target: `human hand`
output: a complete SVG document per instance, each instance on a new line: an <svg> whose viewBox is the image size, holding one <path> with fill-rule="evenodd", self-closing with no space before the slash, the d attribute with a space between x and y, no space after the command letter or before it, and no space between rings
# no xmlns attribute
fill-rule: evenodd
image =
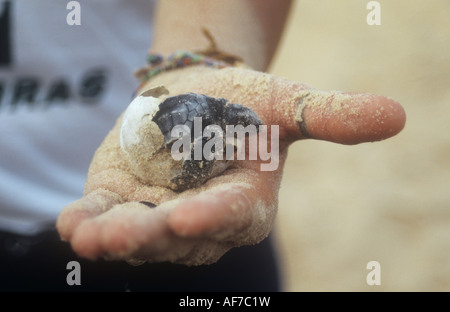
<svg viewBox="0 0 450 312"><path fill-rule="evenodd" d="M304 84L281 79L271 75L243 68L216 69L196 66L168 72L156 76L142 90L158 85L164 85L170 90L170 96L190 92L224 98L248 107L257 113L265 125L279 125L279 165L276 171L260 171L261 160L238 161L222 174L209 180L203 186L178 193L162 187L141 184L132 173L121 150L119 139L120 119L96 152L89 171L83 198L65 207L57 220L57 228L62 238L70 242L74 250L81 256L92 259L103 257L110 259L143 259L153 262L167 261L192 265L206 264L215 262L232 247L258 243L267 236L273 225L277 209L277 200L283 168L289 145L298 140L309 138L329 141L344 144L352 144L381 140L397 134L404 126L405 114L401 106L394 101L381 96L365 94L318 91ZM157 206L150 209L147 203L152 203Z"/></svg>

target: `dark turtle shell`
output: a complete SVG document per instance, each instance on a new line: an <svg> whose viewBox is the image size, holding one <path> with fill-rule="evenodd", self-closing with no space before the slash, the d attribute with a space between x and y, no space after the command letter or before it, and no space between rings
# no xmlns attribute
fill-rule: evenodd
<svg viewBox="0 0 450 312"><path fill-rule="evenodd" d="M171 131L176 125L185 125L189 127L192 135L192 143L194 140L194 117L202 117L202 132L208 125L218 125L225 130L226 125L241 125L245 127L251 124L256 125L262 125L262 122L255 112L248 108L238 104L234 104L223 98L215 98L200 94L191 93L187 93L176 96L169 97L159 105L159 109L151 120L157 124L164 136L166 145L172 142Z"/></svg>
<svg viewBox="0 0 450 312"><path fill-rule="evenodd" d="M190 93L169 97L159 104L159 109L151 120L156 123L164 136L164 142L167 147L178 138L171 138L171 130L177 125L185 125L189 127L191 135L191 144L197 139L201 139L203 145L209 140L203 137L199 138L194 138L194 117L202 117L202 134L205 127L212 125L218 125L225 131L227 125L241 125L246 128L249 125L262 125L261 119L250 109L239 104L234 104L223 98L215 98L200 94ZM204 158L200 160L195 160L193 156L194 149L191 150L191 160L186 160L183 162L182 171L178 176L173 178L171 182L177 185L177 190L182 190L201 185L208 179L213 176L215 159L207 160Z"/></svg>

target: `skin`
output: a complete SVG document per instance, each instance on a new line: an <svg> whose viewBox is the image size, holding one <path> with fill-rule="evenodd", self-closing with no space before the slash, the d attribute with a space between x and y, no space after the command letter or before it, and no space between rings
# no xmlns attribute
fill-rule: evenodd
<svg viewBox="0 0 450 312"><path fill-rule="evenodd" d="M161 84L169 88L170 96L190 92L200 93L215 97L222 97L251 108L258 114L266 125L279 125L279 168L274 171L259 171L261 160L240 161L221 175L210 180L203 186L180 193L167 189L142 184L132 174L120 149L118 137L120 119L97 151L91 164L83 198L65 207L58 218L57 227L62 239L69 241L78 255L92 259L144 259L151 262L164 261L196 265L216 262L229 248L258 243L270 233L276 215L278 192L289 145L301 139L316 139L345 144L354 144L382 140L401 132L407 118L399 103L382 96L364 94L320 92L302 83L279 78L263 72L269 63L281 33L290 2L275 1L222 1L196 1L197 6L164 0L158 9L153 50L167 54L177 49L200 50L208 44L200 35L186 36L184 31L197 33L200 19L227 53L240 55L253 69L245 67L216 69L200 66L189 67L160 74L141 87L141 92ZM139 201L146 201L156 204L156 208L150 208ZM227 17L234 22L223 24Z"/></svg>

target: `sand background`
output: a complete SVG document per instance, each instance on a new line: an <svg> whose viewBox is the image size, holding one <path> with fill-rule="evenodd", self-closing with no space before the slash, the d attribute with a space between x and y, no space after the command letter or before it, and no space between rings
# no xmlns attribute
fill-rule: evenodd
<svg viewBox="0 0 450 312"><path fill-rule="evenodd" d="M450 291L450 125L450 2L446 0L379 0L381 7L381 26L369 26L366 21L368 1L362 0L296 0L294 4L280 48L270 70L274 74L310 84L320 89L365 92L384 95L396 99L406 110L407 122L404 130L396 137L381 142L347 146L312 140L297 142L290 148L280 193L279 211L274 231L278 244L286 291ZM381 286L370 286L366 284L367 262L377 260L381 267Z"/></svg>

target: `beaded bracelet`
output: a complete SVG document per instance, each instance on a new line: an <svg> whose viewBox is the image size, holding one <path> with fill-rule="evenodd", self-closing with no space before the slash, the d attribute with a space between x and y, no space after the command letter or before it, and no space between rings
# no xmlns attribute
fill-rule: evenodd
<svg viewBox="0 0 450 312"><path fill-rule="evenodd" d="M139 80L141 84L162 72L193 65L203 65L216 68L223 68L232 66L236 66L237 63L241 63L242 59L238 57L219 50L214 39L207 29L202 29L203 33L210 43L209 47L203 51L197 52L193 52L180 50L175 52L164 59L163 55L150 51L147 57L147 66L137 71L135 75Z"/></svg>
<svg viewBox="0 0 450 312"><path fill-rule="evenodd" d="M228 63L188 51L184 51L180 50L182 51L177 51L172 54L165 60L162 55L152 52L147 55L147 59L149 66L141 69L134 74L139 79L141 83L145 82L162 72L193 65L203 65L211 67L220 68L228 67L233 65Z"/></svg>

